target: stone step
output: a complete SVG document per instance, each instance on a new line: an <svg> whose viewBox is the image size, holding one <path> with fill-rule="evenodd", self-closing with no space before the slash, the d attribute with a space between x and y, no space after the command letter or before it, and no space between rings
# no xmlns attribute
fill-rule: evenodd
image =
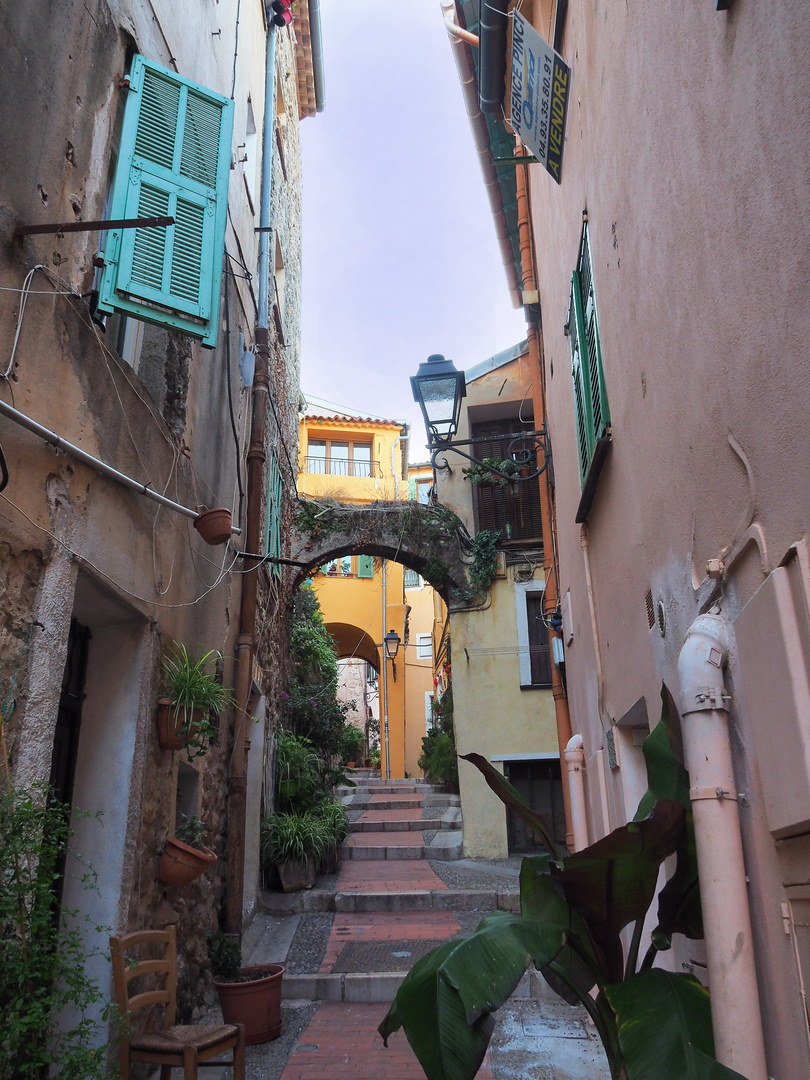
<svg viewBox="0 0 810 1080"><path fill-rule="evenodd" d="M354 795L342 799L343 805L348 809L394 810L408 808L421 808L423 804L423 797L415 795L394 796L381 798L375 797L374 802L369 796L360 796Z"/></svg>
<svg viewBox="0 0 810 1080"><path fill-rule="evenodd" d="M282 998L289 1000L338 1001L350 1003L386 1003L392 1001L408 971L386 972L368 973L325 973L301 975L284 974L282 981ZM517 999L553 1000L555 996L539 972L534 970L526 972L511 996Z"/></svg>
<svg viewBox="0 0 810 1080"><path fill-rule="evenodd" d="M462 831L457 828L449 828L445 830L439 830L429 844L415 843L409 832L366 831L353 834L343 847L344 857L353 860L399 860L432 859L442 861L458 860L462 854Z"/></svg>
<svg viewBox="0 0 810 1080"><path fill-rule="evenodd" d="M367 784L357 783L353 788L346 785L340 785L335 789L337 795L343 797L347 795L410 795L432 793L432 789L428 786L419 788L411 784L405 786L397 787L389 784L377 786Z"/></svg>
<svg viewBox="0 0 810 1080"><path fill-rule="evenodd" d="M437 910L452 911L480 911L482 916L495 910L518 912L520 908L519 894L517 888L472 890L466 889L419 890L408 892L332 892L321 888L288 894L264 891L260 895L261 908L266 914L280 916L316 912L348 912L352 913L397 912Z"/></svg>
<svg viewBox="0 0 810 1080"><path fill-rule="evenodd" d="M350 824L353 833L374 832L392 832L429 831L453 827L451 822L445 823L441 817L431 818L418 818L414 817L403 820L374 821L374 820L365 821L361 819Z"/></svg>

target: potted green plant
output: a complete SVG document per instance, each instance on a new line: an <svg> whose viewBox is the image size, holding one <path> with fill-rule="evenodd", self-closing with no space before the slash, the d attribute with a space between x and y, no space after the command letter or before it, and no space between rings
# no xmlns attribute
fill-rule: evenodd
<svg viewBox="0 0 810 1080"><path fill-rule="evenodd" d="M521 465L513 459L484 458L480 463L475 463L471 466L462 469L465 478L473 484L483 484L496 485L502 487L521 476Z"/></svg>
<svg viewBox="0 0 810 1080"><path fill-rule="evenodd" d="M289 803L296 799L305 803L311 800L320 785L321 761L310 740L283 729L278 736L278 795L280 803Z"/></svg>
<svg viewBox="0 0 810 1080"><path fill-rule="evenodd" d="M190 759L204 755L212 738L217 734L217 729L210 719L236 703L231 690L220 683L215 673L207 670L219 654L212 649L194 661L183 644L175 643L164 656L161 668L166 695L158 700L158 741L162 749L169 750L185 749Z"/></svg>
<svg viewBox="0 0 810 1080"><path fill-rule="evenodd" d="M321 858L321 871L325 873L337 873L341 859L341 848L351 831L348 814L342 803L332 801L321 804L318 813L323 824L325 845Z"/></svg>
<svg viewBox="0 0 810 1080"><path fill-rule="evenodd" d="M201 875L217 858L216 854L202 843L206 827L199 817L181 815L181 821L176 824L174 836L167 837L157 874L159 880L174 887L180 887L191 882Z"/></svg>
<svg viewBox="0 0 810 1080"><path fill-rule="evenodd" d="M207 937L208 957L215 987L217 991L224 1022L230 1024L242 1023L245 1028L245 1040L247 1044L263 1043L277 1038L281 1030L281 995L284 966L276 964L242 966L241 952L237 940L220 931Z"/></svg>
<svg viewBox="0 0 810 1080"><path fill-rule="evenodd" d="M283 891L290 892L313 888L317 865L326 845L328 834L318 814L312 810L302 814L280 813L266 818L263 823L261 839L264 867L274 866L279 875Z"/></svg>
<svg viewBox="0 0 810 1080"><path fill-rule="evenodd" d="M364 733L352 724L347 723L344 728L341 737L341 751L345 764L350 768L354 768L358 759L361 757L365 743Z"/></svg>

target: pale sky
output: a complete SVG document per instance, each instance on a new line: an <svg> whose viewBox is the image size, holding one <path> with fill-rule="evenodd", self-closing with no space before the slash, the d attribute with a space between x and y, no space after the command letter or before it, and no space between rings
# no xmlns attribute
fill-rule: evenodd
<svg viewBox="0 0 810 1080"><path fill-rule="evenodd" d="M513 308L439 0L321 0L326 111L301 123L303 162L303 290L302 387L305 393L412 424L411 460L424 460L424 428L407 380L430 353L444 353L460 368L469 367L525 338L524 313Z"/></svg>

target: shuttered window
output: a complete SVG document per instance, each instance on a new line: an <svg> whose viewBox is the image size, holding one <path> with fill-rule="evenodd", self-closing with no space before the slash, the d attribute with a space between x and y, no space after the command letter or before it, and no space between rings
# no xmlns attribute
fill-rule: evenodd
<svg viewBox="0 0 810 1080"><path fill-rule="evenodd" d="M526 594L526 608L528 631L531 686L550 687L552 683L552 664L550 652L549 635L543 613L543 592Z"/></svg>
<svg viewBox="0 0 810 1080"><path fill-rule="evenodd" d="M373 556L367 555L357 555L357 576L360 578L373 578L374 574L374 561Z"/></svg>
<svg viewBox="0 0 810 1080"><path fill-rule="evenodd" d="M265 554L275 557L281 557L281 532L283 489L283 478L275 451L270 447L267 460L267 474L268 478L267 501L265 523ZM280 576L281 568L278 563L268 563L268 569L273 576Z"/></svg>
<svg viewBox="0 0 810 1080"><path fill-rule="evenodd" d="M133 59L109 214L112 219L171 216L176 224L166 227L111 230L107 235L98 309L103 313L121 312L154 323L171 326L198 338L212 348L216 343L221 273L227 206L233 115L233 102L138 55Z"/></svg>
<svg viewBox="0 0 810 1080"><path fill-rule="evenodd" d="M539 480L535 478L510 482L504 485L480 483L475 485L477 508L477 530L498 530L504 539L513 541L540 540L542 535ZM484 443L474 443L473 454L478 461L488 458L504 460L508 457L509 445L525 425L516 419L484 422L472 425L472 437L485 439Z"/></svg>
<svg viewBox="0 0 810 1080"><path fill-rule="evenodd" d="M603 369L587 223L583 233L578 266L572 276L568 324L568 332L572 367L577 445L582 494L576 517L577 524L585 521L593 501L597 480L605 459L611 438L611 424Z"/></svg>

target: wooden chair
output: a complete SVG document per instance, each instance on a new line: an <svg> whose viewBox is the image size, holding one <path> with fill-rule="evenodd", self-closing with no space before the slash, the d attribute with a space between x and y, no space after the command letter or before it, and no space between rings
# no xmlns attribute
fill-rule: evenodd
<svg viewBox="0 0 810 1080"><path fill-rule="evenodd" d="M131 1063L137 1061L161 1065L161 1080L170 1080L172 1067L182 1068L184 1080L196 1080L198 1067L207 1064L209 1060L232 1048L233 1080L245 1080L245 1051L244 1028L242 1024L214 1024L176 1025L177 950L175 926L170 926L163 930L147 930L110 938L115 996L122 1017L128 1021L137 1010L154 1005L164 1005L163 1028L137 1036L122 1035L120 1043L120 1070L123 1080L129 1080ZM130 997L129 984L133 979L152 973L166 976L162 989L136 990ZM127 951L142 945L163 946L163 955L160 959L144 960L128 959Z"/></svg>

